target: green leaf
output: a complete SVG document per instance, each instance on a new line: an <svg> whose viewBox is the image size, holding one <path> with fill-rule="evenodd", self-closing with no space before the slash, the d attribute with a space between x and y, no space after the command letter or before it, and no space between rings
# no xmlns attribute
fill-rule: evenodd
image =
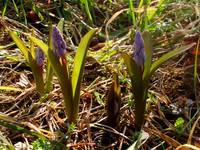
<svg viewBox="0 0 200 150"><path fill-rule="evenodd" d="M35 59L34 60L29 52L29 64L33 73L34 79L35 79L36 87L37 92L41 95L39 96L43 96L45 94L44 91L45 93L44 84L43 73L39 66L38 65Z"/></svg>
<svg viewBox="0 0 200 150"><path fill-rule="evenodd" d="M132 86L134 89L134 91L137 91L139 89L143 88L142 87L142 73L140 69L132 57L127 54L128 53L122 52L121 54L127 67L129 75L131 79ZM135 97L138 93L136 92L136 93Z"/></svg>
<svg viewBox="0 0 200 150"><path fill-rule="evenodd" d="M41 48L45 55L47 56L48 50L48 45L46 44L41 40L31 35L29 35L30 40L32 41Z"/></svg>
<svg viewBox="0 0 200 150"><path fill-rule="evenodd" d="M11 36L15 43L21 51L23 54L26 60L28 61L28 55L29 51L27 47L26 47L24 43L16 34L16 33L8 29L8 32L10 36Z"/></svg>
<svg viewBox="0 0 200 150"><path fill-rule="evenodd" d="M143 76L144 82L148 82L149 78L150 68L151 70L152 58L153 48L153 44L151 36L149 32L146 31L143 33L144 45L146 58L145 59L144 69Z"/></svg>
<svg viewBox="0 0 200 150"><path fill-rule="evenodd" d="M53 78L53 68L51 66L49 61L47 61L46 75L45 82L46 80L45 85L45 93L49 93L53 88L52 80Z"/></svg>
<svg viewBox="0 0 200 150"><path fill-rule="evenodd" d="M140 131L144 120L144 115L146 103L146 89L148 88L144 87L142 79L142 72L141 70L136 63L133 58L126 53L122 52L122 58L123 58L126 65L127 66L129 75L131 79L131 83L133 88L133 92L135 100L135 113L136 119L135 117L136 130L139 131Z"/></svg>
<svg viewBox="0 0 200 150"><path fill-rule="evenodd" d="M63 34L63 30L64 22L64 18L61 18L57 26L61 33Z"/></svg>
<svg viewBox="0 0 200 150"><path fill-rule="evenodd" d="M194 43L190 44L186 46L181 47L167 53L162 56L157 60L153 63L150 71L150 75L151 75L163 64L168 60L177 55L188 50L189 49L194 46Z"/></svg>
<svg viewBox="0 0 200 150"><path fill-rule="evenodd" d="M93 37L97 30L98 29L92 29L82 38L77 50L76 55L74 59L74 66L72 76L72 87L73 97L75 105L75 106L78 105L79 101L80 93L80 89L82 78L84 65L87 52L91 38Z"/></svg>

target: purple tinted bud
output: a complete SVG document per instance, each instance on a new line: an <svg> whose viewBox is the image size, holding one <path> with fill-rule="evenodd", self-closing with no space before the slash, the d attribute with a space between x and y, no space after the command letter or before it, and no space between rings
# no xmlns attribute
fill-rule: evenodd
<svg viewBox="0 0 200 150"><path fill-rule="evenodd" d="M35 56L36 55L35 57L38 65L41 66L43 65L44 59L45 58L43 53L41 49L42 48L37 47L36 50Z"/></svg>
<svg viewBox="0 0 200 150"><path fill-rule="evenodd" d="M56 55L56 56L61 57L63 57L65 55L66 51L66 44L63 37L60 32L58 28L56 27L53 28L52 36L53 46L53 50Z"/></svg>
<svg viewBox="0 0 200 150"><path fill-rule="evenodd" d="M136 32L134 46L135 51L134 54L134 59L137 64L137 65L142 66L144 65L145 59L145 52L144 45L144 41L140 32Z"/></svg>

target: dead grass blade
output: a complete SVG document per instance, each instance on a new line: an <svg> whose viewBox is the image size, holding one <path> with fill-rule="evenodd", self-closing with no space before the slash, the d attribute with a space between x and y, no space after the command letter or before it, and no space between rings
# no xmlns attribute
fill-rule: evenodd
<svg viewBox="0 0 200 150"><path fill-rule="evenodd" d="M145 128L145 130L149 133L161 138L162 139L168 143L170 145L174 147L179 147L181 144L179 142L172 138L167 135L164 134L157 129L157 130L152 129L148 128Z"/></svg>
<svg viewBox="0 0 200 150"><path fill-rule="evenodd" d="M197 147L193 145L190 145L190 144L184 144L184 145L181 145L177 147L175 150L179 150L179 149L185 149L185 150L192 149L192 150L200 150L200 148ZM186 147L188 147L186 148ZM187 149L187 148L189 148Z"/></svg>
<svg viewBox="0 0 200 150"><path fill-rule="evenodd" d="M119 11L118 11L110 18L106 24L105 28L106 38L108 42L109 40L108 29L108 25L115 20L115 18L125 11L129 10L127 9L123 9Z"/></svg>
<svg viewBox="0 0 200 150"><path fill-rule="evenodd" d="M195 128L196 127L199 120L200 120L200 115L194 123L190 132L187 142L187 144L191 144L192 138Z"/></svg>

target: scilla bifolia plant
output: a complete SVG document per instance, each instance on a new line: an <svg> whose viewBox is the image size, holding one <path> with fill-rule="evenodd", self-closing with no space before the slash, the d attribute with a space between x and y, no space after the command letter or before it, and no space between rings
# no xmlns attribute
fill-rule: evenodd
<svg viewBox="0 0 200 150"><path fill-rule="evenodd" d="M40 40L32 36L30 36L30 40L32 41L42 49L44 53L47 57L55 73L58 78L60 84L64 99L64 103L65 109L68 119L69 123L75 123L78 116L79 105L80 95L80 90L83 72L84 65L87 52L90 41L94 34L96 33L97 29L93 29L90 31L82 38L77 50L74 60L74 62L72 74L71 75L68 66L66 51L66 44L63 38L62 33L62 27L63 27L60 23L58 27L54 27L50 30L49 41L49 45L47 45Z"/></svg>
<svg viewBox="0 0 200 150"><path fill-rule="evenodd" d="M34 78L36 83L36 89L40 96L44 96L44 94L51 92L52 86L51 80L53 75L52 72L52 70L48 63L47 62L46 77L44 80L44 71L43 73L44 65L44 59L45 59L44 55L42 51L39 47L35 47L35 45L30 41L28 46L26 46L26 43L21 40L17 35L16 33L7 28L5 24L5 27L11 37L22 53L27 63L30 67L33 73Z"/></svg>
<svg viewBox="0 0 200 150"><path fill-rule="evenodd" d="M135 105L135 123L136 131L140 131L142 127L144 120L144 116L146 104L147 95L149 84L149 80L152 74L164 63L171 58L187 50L193 46L194 44L187 45L171 51L166 54L165 54L159 58L159 59L152 63L152 56L153 50L152 41L151 37L149 33L145 31L142 36L140 32L136 32L135 37L134 46L135 52L134 50L134 55L133 57L124 52L121 53L122 56L127 67L129 75L131 79L131 83L133 90L134 99Z"/></svg>

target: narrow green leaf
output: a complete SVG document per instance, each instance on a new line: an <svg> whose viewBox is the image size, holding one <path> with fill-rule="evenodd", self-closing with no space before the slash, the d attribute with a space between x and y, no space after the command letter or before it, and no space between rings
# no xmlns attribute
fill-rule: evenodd
<svg viewBox="0 0 200 150"><path fill-rule="evenodd" d="M53 67L51 65L51 60L48 59L47 61L46 76L45 91L45 93L49 93L53 88L53 83L52 83L54 72ZM53 47L52 43L53 45L52 38L52 25L50 22L50 29L48 41L48 51L53 51Z"/></svg>
<svg viewBox="0 0 200 150"><path fill-rule="evenodd" d="M24 7L24 1L22 0L20 0L21 7L24 18L24 22L27 27L27 14Z"/></svg>
<svg viewBox="0 0 200 150"><path fill-rule="evenodd" d="M148 82L149 78L150 68L151 70L152 58L153 48L153 44L151 36L149 32L145 31L143 34L144 43L145 53L145 60L144 69L143 76L144 82Z"/></svg>
<svg viewBox="0 0 200 150"><path fill-rule="evenodd" d="M194 43L178 48L167 53L162 56L157 60L153 63L150 71L150 75L151 75L164 63L168 60L177 55L188 50L189 49L193 46L194 46Z"/></svg>
<svg viewBox="0 0 200 150"><path fill-rule="evenodd" d="M26 60L28 61L28 55L29 51L27 47L26 47L24 43L16 34L16 33L10 30L8 30L9 35L11 36L15 43L19 48L23 54Z"/></svg>
<svg viewBox="0 0 200 150"><path fill-rule="evenodd" d="M132 57L127 54L128 53L122 52L121 54L124 61L127 67L129 75L131 79L132 86L134 89L134 91L138 89L141 89L142 87L142 73L141 71Z"/></svg>
<svg viewBox="0 0 200 150"><path fill-rule="evenodd" d="M72 75L72 87L73 97L76 105L78 104L80 95L80 89L81 83L83 72L84 65L87 52L91 38L93 37L97 30L98 29L92 29L82 38L77 50L76 55L74 59L74 67Z"/></svg>
<svg viewBox="0 0 200 150"><path fill-rule="evenodd" d="M0 91L22 91L22 89L14 87L8 86L0 86Z"/></svg>
<svg viewBox="0 0 200 150"><path fill-rule="evenodd" d="M46 79L45 86L45 93L49 93L53 88L52 80L53 78L53 68L51 66L49 61L47 61L46 76L45 81Z"/></svg>

